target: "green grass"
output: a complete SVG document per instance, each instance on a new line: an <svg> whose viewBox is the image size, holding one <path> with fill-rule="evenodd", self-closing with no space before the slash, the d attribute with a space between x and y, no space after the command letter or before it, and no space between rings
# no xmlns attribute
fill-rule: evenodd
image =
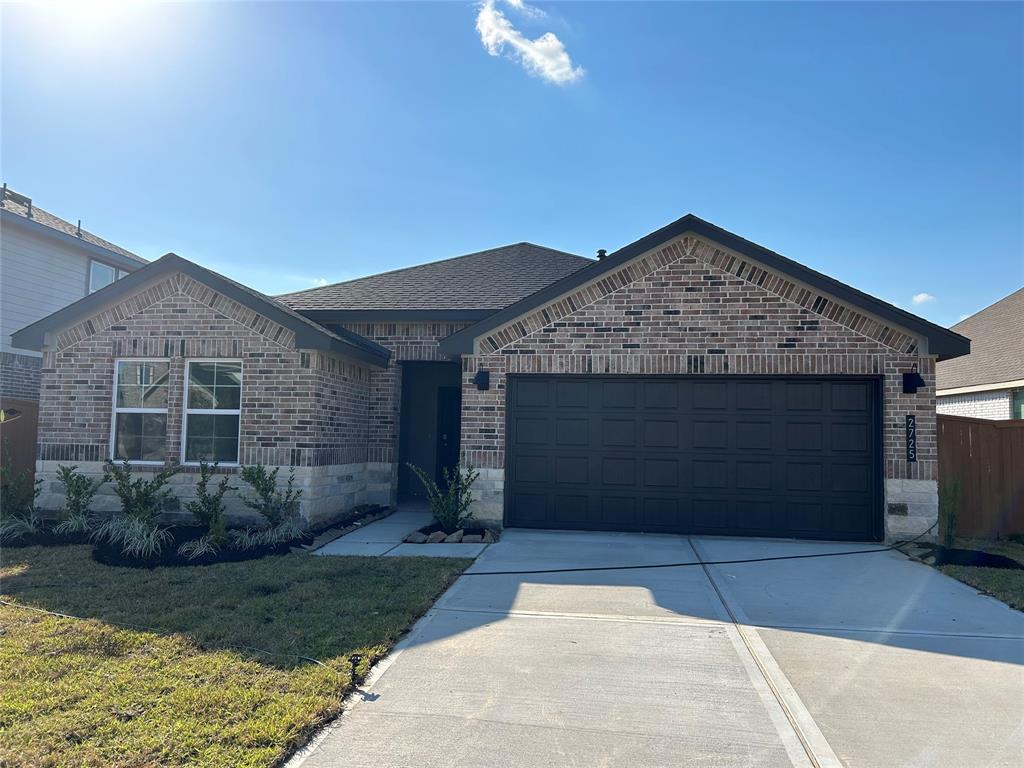
<svg viewBox="0 0 1024 768"><path fill-rule="evenodd" d="M53 766L273 766L302 744L316 728L337 715L351 684L348 656L357 651L364 656L360 674L386 651L471 561L436 558L338 558L292 555L203 567L140 569L113 568L93 562L87 546L5 549L0 570L0 595L7 601L84 618L65 619L0 604L0 765ZM263 654L237 647L250 645L282 655ZM321 660L324 666L299 659L296 655ZM124 630L118 623L148 628Z"/></svg>
<svg viewBox="0 0 1024 768"><path fill-rule="evenodd" d="M942 572L1004 602L1015 609L1024 611L1024 570L1015 570L948 565L939 567ZM958 539L955 544L959 548L980 550L1009 557L1024 564L1024 545L1007 540L993 541L966 539Z"/></svg>

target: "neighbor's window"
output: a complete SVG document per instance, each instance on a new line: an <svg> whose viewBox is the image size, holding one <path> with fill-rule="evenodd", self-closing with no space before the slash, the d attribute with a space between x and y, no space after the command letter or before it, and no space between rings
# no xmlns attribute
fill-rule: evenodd
<svg viewBox="0 0 1024 768"><path fill-rule="evenodd" d="M241 361L189 361L187 369L187 380L184 448L184 462L197 462L201 460L232 464L238 462L241 388Z"/></svg>
<svg viewBox="0 0 1024 768"><path fill-rule="evenodd" d="M1013 391L1012 396L1012 406L1011 418L1016 419L1024 419L1024 389L1018 389Z"/></svg>
<svg viewBox="0 0 1024 768"><path fill-rule="evenodd" d="M118 360L115 371L114 418L112 428L112 459L162 463L165 457L167 426L167 397L169 362L161 360Z"/></svg>
<svg viewBox="0 0 1024 768"><path fill-rule="evenodd" d="M120 270L98 261L90 261L89 288L89 292L91 293L103 288L128 274L126 271Z"/></svg>

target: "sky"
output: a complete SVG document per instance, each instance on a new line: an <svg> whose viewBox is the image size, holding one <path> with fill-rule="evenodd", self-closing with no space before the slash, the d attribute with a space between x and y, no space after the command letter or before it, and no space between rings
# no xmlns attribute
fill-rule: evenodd
<svg viewBox="0 0 1024 768"><path fill-rule="evenodd" d="M942 325L950 325L1024 285L1024 5L1007 3L528 3L524 0L428 3L148 3L80 2L3 4L0 86L0 169L3 181L41 206L149 259L171 251L272 295L526 240L588 256L601 247L613 251L689 212Z"/></svg>

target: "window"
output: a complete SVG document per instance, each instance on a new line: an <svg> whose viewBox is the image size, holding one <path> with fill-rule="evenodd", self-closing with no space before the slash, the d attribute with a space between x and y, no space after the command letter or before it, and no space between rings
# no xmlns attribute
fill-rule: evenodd
<svg viewBox="0 0 1024 768"><path fill-rule="evenodd" d="M238 462L241 386L241 361L190 361L187 366L186 387L186 408L183 447L183 461L188 462L206 461L233 464Z"/></svg>
<svg viewBox="0 0 1024 768"><path fill-rule="evenodd" d="M91 261L90 265L89 284L89 292L91 293L101 289L112 283L116 280L126 276L128 273L98 261Z"/></svg>
<svg viewBox="0 0 1024 768"><path fill-rule="evenodd" d="M1024 419L1024 389L1017 389L1012 392L1011 418L1016 419Z"/></svg>
<svg viewBox="0 0 1024 768"><path fill-rule="evenodd" d="M116 460L163 463L165 458L167 427L167 396L169 363L164 360L117 360L115 368L114 404L114 417L112 426L111 457Z"/></svg>

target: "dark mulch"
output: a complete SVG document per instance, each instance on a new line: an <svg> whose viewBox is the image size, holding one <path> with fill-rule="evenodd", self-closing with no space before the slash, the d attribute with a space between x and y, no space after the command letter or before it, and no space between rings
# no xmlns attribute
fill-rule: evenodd
<svg viewBox="0 0 1024 768"><path fill-rule="evenodd" d="M32 546L57 546L88 543L88 534L76 534L64 535L55 533L47 528L38 533L21 537L17 539L3 542L3 548L20 548Z"/></svg>
<svg viewBox="0 0 1024 768"><path fill-rule="evenodd" d="M1018 570L1024 570L1024 565L1010 557L977 550L954 548L947 548L940 546L931 547L935 560L935 565L953 565Z"/></svg>
<svg viewBox="0 0 1024 768"><path fill-rule="evenodd" d="M179 546L188 541L200 538L207 530L202 526L176 526L169 529L174 541L166 545L158 556L147 558L138 558L126 556L122 553L120 544L114 545L104 542L94 544L92 552L93 559L103 564L112 566L142 568L153 568L161 566L200 566L223 562L237 562L256 559L271 555L287 554L291 547L312 539L312 535L308 534L292 542L275 545L240 549L225 547L215 554L202 556L191 560L177 552Z"/></svg>

